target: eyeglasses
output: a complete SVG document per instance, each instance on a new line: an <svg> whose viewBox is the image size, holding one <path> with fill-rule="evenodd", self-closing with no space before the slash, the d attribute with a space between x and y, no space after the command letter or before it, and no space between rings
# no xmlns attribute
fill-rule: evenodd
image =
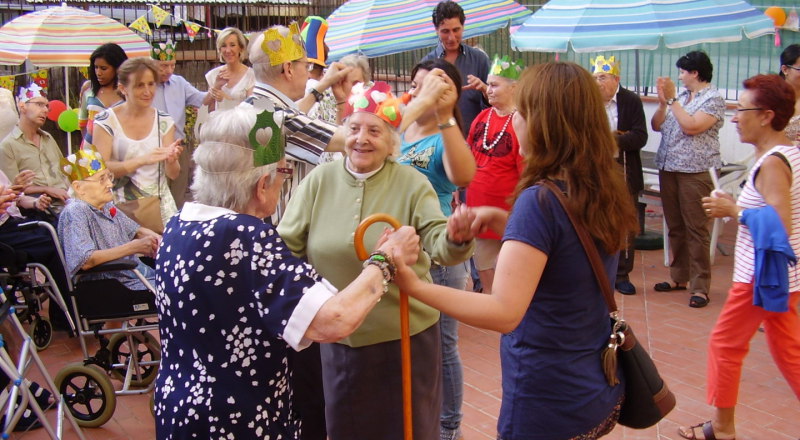
<svg viewBox="0 0 800 440"><path fill-rule="evenodd" d="M612 80L613 77L609 75L598 75L594 76L594 79L599 82L604 82Z"/></svg>
<svg viewBox="0 0 800 440"><path fill-rule="evenodd" d="M792 66L794 65L787 65L789 64L785 65L787 67L791 69L796 71L800 71L800 67Z"/></svg>
<svg viewBox="0 0 800 440"><path fill-rule="evenodd" d="M737 113L741 112L750 111L757 111L766 110L763 108L755 107L753 108L737 108L736 111Z"/></svg>
<svg viewBox="0 0 800 440"><path fill-rule="evenodd" d="M287 176L292 176L293 174L294 169L290 167L278 167L277 169L276 167L276 172Z"/></svg>
<svg viewBox="0 0 800 440"><path fill-rule="evenodd" d="M46 102L44 103L41 102L27 101L28 104L32 104L37 106L41 108L45 108L49 109L49 103Z"/></svg>

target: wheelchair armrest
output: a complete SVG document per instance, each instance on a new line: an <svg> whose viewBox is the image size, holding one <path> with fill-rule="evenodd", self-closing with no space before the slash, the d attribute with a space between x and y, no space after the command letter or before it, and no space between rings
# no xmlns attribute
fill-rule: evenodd
<svg viewBox="0 0 800 440"><path fill-rule="evenodd" d="M77 275L92 273L97 273L113 271L132 270L137 267L137 263L129 259L119 259L106 262L98 265L86 270L80 270Z"/></svg>
<svg viewBox="0 0 800 440"><path fill-rule="evenodd" d="M28 221L30 222L20 223L17 226L17 230L22 231L28 230L35 229L39 227L39 221Z"/></svg>

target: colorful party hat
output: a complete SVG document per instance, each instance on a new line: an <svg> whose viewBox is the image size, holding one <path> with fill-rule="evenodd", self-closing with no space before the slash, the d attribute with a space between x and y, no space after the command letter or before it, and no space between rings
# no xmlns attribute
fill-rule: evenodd
<svg viewBox="0 0 800 440"><path fill-rule="evenodd" d="M399 127L402 119L402 111L405 106L404 101L396 97L392 94L390 85L386 82L378 81L366 87L361 83L357 83L353 88L345 110L345 118L357 112L365 112L374 114L395 128Z"/></svg>
<svg viewBox="0 0 800 440"><path fill-rule="evenodd" d="M166 41L168 42L154 43L151 51L151 55L153 59L160 61L169 61L175 59L176 51L176 44L170 40Z"/></svg>
<svg viewBox="0 0 800 440"><path fill-rule="evenodd" d="M512 61L506 54L501 58L497 55L495 55L489 74L517 81L520 77L524 67L521 62L519 63Z"/></svg>
<svg viewBox="0 0 800 440"><path fill-rule="evenodd" d="M324 40L328 29L328 23L324 18L317 16L308 16L305 20L301 29L301 36L304 42L307 55L308 61L323 67L327 67L325 61L326 56Z"/></svg>
<svg viewBox="0 0 800 440"><path fill-rule="evenodd" d="M597 73L606 73L612 75L619 76L620 74L619 62L615 61L615 56L612 56L607 59L606 60L601 54L591 61L591 68L590 70L592 74Z"/></svg>
<svg viewBox="0 0 800 440"><path fill-rule="evenodd" d="M18 98L19 102L26 102L34 98L40 97L44 97L43 90L39 85L35 83L31 83L28 87L20 87Z"/></svg>
<svg viewBox="0 0 800 440"><path fill-rule="evenodd" d="M107 168L100 153L91 145L89 145L60 160L61 167L60 171L72 181L83 180Z"/></svg>
<svg viewBox="0 0 800 440"><path fill-rule="evenodd" d="M305 57L305 51L298 26L296 22L292 22L289 26L289 31L288 35L284 37L277 28L272 27L264 31L264 37L261 46L262 50L268 55L271 66L276 66L287 62L291 62Z"/></svg>

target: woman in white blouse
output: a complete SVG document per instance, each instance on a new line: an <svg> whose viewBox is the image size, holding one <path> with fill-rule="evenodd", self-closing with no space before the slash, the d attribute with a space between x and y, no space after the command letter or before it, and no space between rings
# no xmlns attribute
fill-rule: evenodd
<svg viewBox="0 0 800 440"><path fill-rule="evenodd" d="M206 75L206 79L209 86L209 94L215 99L209 106L209 112L219 109L232 109L251 95L255 84L255 77L253 69L243 64L247 57L246 52L247 42L242 32L238 28L228 27L221 31L216 41L216 45L220 60L224 64L209 71Z"/></svg>

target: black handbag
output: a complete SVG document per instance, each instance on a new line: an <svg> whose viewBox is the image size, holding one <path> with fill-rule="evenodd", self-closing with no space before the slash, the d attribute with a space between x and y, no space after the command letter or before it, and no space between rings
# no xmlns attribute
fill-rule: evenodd
<svg viewBox="0 0 800 440"><path fill-rule="evenodd" d="M607 346L603 352L601 361L609 385L614 386L618 384L617 371L617 362L621 363L625 381L624 401L622 406L618 423L634 429L644 429L652 426L665 417L676 406L676 399L665 383L648 353L638 342L630 326L620 318L609 280L603 266L597 247L585 228L572 216L567 208L565 198L560 188L550 181L543 181L539 183L554 193L568 216L584 248L608 307L612 326L612 333Z"/></svg>

